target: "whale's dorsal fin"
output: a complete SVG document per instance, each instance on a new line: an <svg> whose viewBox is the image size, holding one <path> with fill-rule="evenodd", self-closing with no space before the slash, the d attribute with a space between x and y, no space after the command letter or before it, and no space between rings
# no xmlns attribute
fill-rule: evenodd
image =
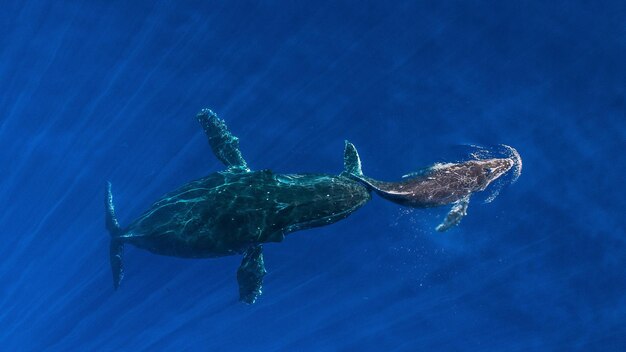
<svg viewBox="0 0 626 352"><path fill-rule="evenodd" d="M249 304L253 304L262 293L262 288L263 278L266 273L261 244L248 249L245 254L237 273L237 278L239 286L240 297L240 301Z"/></svg>
<svg viewBox="0 0 626 352"><path fill-rule="evenodd" d="M422 176L426 175L432 171L431 167L426 167L422 168L417 171L406 174L401 177L402 178L411 178L415 177Z"/></svg>
<svg viewBox="0 0 626 352"><path fill-rule="evenodd" d="M196 116L201 125L207 137L212 150L215 155L222 163L228 167L229 171L249 172L250 170L239 149L239 139L235 136L231 134L223 120L218 118L216 114L209 109L204 109Z"/></svg>
<svg viewBox="0 0 626 352"><path fill-rule="evenodd" d="M442 223L436 227L436 231L442 232L447 230L459 224L463 217L467 215L467 209L469 204L469 200L470 196L468 195L456 202L455 202L453 206Z"/></svg>
<svg viewBox="0 0 626 352"><path fill-rule="evenodd" d="M360 158L356 149L353 144L346 140L345 142L344 157L344 173L355 176L363 176Z"/></svg>

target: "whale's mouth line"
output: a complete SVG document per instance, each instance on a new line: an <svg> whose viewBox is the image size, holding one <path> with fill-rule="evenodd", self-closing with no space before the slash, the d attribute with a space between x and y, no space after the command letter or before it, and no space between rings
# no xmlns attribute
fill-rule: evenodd
<svg viewBox="0 0 626 352"><path fill-rule="evenodd" d="M293 232L302 229L311 227L311 225L320 223L324 222L324 218L329 223L335 222L332 220L341 219L346 217L364 204L359 204L352 207L348 209L334 213L331 215L318 218L289 225L286 229L285 233Z"/></svg>

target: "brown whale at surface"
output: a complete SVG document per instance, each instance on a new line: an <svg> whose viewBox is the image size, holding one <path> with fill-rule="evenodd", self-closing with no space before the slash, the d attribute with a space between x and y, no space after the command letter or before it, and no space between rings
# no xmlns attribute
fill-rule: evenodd
<svg viewBox="0 0 626 352"><path fill-rule="evenodd" d="M426 208L454 204L444 221L437 227L437 231L444 231L458 224L466 214L470 196L476 192L484 191L491 183L508 173L511 169L517 168L518 175L521 168L521 159L514 148L506 146L510 153L510 157L472 160L458 163L438 163L418 173L408 175L402 180L394 182L379 181L363 175L360 167L351 171L350 175L364 184L380 196L390 201L404 206L416 208ZM346 148L355 148L351 143L346 142Z"/></svg>

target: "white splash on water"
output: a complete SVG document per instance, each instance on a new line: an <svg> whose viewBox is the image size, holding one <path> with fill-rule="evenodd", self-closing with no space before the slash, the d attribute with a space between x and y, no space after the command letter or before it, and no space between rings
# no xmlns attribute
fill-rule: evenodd
<svg viewBox="0 0 626 352"><path fill-rule="evenodd" d="M515 148L512 147L507 145L502 144L501 146L505 148L508 153L508 157L512 159L513 159L514 164L512 168L513 172L513 177L510 183L510 184L515 183L521 174L522 170L522 160L520 155Z"/></svg>

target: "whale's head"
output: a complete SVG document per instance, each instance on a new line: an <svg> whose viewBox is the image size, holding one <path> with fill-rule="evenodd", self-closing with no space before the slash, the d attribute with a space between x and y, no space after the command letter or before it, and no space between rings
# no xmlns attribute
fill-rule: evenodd
<svg viewBox="0 0 626 352"><path fill-rule="evenodd" d="M369 190L359 182L348 177L319 174L284 174L275 176L279 186L275 193L278 210L275 217L275 223L281 228L281 232L287 233L299 230L331 224L346 217L369 201L371 197Z"/></svg>
<svg viewBox="0 0 626 352"><path fill-rule="evenodd" d="M492 159L477 160L469 162L470 164L471 172L478 181L477 190L485 190L491 183L507 173L508 171L512 169L515 164L514 160L511 158L496 158Z"/></svg>

